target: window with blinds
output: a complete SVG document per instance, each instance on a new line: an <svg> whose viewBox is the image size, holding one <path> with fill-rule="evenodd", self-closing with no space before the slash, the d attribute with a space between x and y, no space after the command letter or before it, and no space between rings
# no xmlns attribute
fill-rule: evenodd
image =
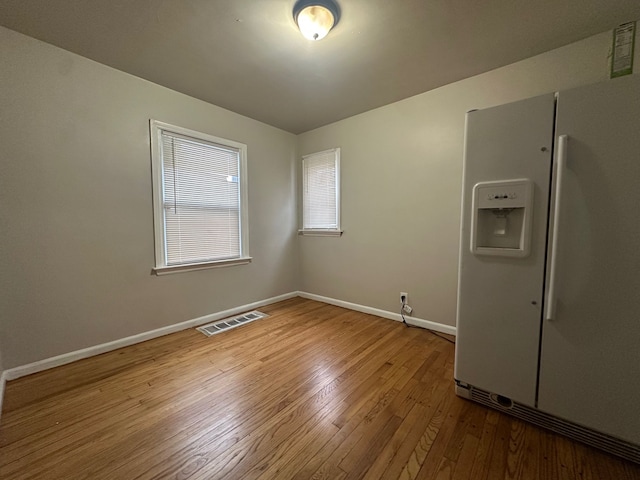
<svg viewBox="0 0 640 480"><path fill-rule="evenodd" d="M340 148L334 149L303 156L303 227L300 233L335 234L340 234L340 197L339 193L340 187Z"/></svg>
<svg viewBox="0 0 640 480"><path fill-rule="evenodd" d="M158 122L152 120L152 163L154 168L155 186L154 196L156 237L156 270L213 264L245 263L248 258L246 227L246 193L245 170L246 146L241 144Z"/></svg>

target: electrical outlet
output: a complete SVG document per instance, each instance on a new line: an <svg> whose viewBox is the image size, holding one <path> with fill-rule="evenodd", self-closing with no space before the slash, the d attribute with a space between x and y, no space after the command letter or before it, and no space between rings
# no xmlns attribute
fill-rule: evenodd
<svg viewBox="0 0 640 480"><path fill-rule="evenodd" d="M406 292L400 292L400 299L401 305L409 304L408 303L408 293Z"/></svg>

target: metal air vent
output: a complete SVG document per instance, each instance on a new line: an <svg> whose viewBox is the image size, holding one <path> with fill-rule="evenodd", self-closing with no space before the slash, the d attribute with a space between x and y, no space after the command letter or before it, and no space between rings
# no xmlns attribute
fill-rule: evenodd
<svg viewBox="0 0 640 480"><path fill-rule="evenodd" d="M234 317L232 317L209 324L203 326L197 327L197 330L208 336L214 335L223 331L229 330L258 319L268 317L268 315L258 311L253 311Z"/></svg>

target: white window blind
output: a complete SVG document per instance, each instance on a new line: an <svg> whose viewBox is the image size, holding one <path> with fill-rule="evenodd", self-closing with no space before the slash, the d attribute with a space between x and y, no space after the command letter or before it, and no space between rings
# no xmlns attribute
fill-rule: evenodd
<svg viewBox="0 0 640 480"><path fill-rule="evenodd" d="M198 133L175 127L171 129L156 121L155 130L157 137L157 161L161 161L161 178L157 179L156 184L161 184L160 212L156 212L156 221L160 220L160 232L156 227L156 243L157 252L156 267L167 267L210 262L222 262L242 258L246 253L246 247L243 243L242 167L243 149L232 145L212 141L216 137L198 138ZM185 135L185 131L194 135Z"/></svg>
<svg viewBox="0 0 640 480"><path fill-rule="evenodd" d="M340 149L332 149L303 157L303 230L340 230L339 205L339 165Z"/></svg>

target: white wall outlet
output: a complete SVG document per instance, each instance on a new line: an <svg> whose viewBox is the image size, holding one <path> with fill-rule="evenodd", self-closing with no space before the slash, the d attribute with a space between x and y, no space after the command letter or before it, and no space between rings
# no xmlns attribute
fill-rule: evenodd
<svg viewBox="0 0 640 480"><path fill-rule="evenodd" d="M401 305L409 304L408 303L408 293L406 292L400 292L400 301Z"/></svg>

